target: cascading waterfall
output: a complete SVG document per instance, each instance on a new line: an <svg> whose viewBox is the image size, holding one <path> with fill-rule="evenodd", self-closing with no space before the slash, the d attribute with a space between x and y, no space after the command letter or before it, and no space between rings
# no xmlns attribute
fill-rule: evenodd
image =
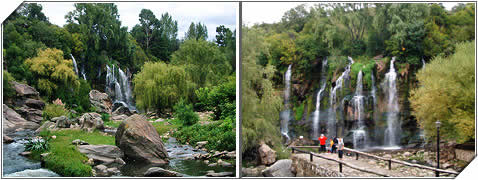
<svg viewBox="0 0 478 180"><path fill-rule="evenodd" d="M426 64L423 58L422 59L422 69L425 69Z"/></svg>
<svg viewBox="0 0 478 180"><path fill-rule="evenodd" d="M357 122L357 127L353 132L353 136L354 148L358 149L363 148L367 146L367 133L365 129L365 125L363 121L364 105L363 86L362 81L363 75L362 71L360 71L357 76L357 83L356 88L355 95L352 99L352 101L354 108L354 115L356 116Z"/></svg>
<svg viewBox="0 0 478 180"><path fill-rule="evenodd" d="M352 58L348 56L348 59L350 62L345 69L345 70L337 80L336 79L335 87L332 87L330 91L330 107L329 118L327 124L327 136L329 137L333 137L337 136L336 131L336 106L337 102L336 97L337 90L342 89L344 81L349 78L349 75L351 66L354 62Z"/></svg>
<svg viewBox="0 0 478 180"><path fill-rule="evenodd" d="M397 91L396 82L397 74L394 67L395 57L393 57L390 63L390 68L389 72L385 74L385 78L382 85L386 93L387 101L387 112L388 110L387 119L387 126L384 135L384 145L390 147L397 147L400 139L399 135L401 130L400 125L398 121L399 108L398 101L398 95Z"/></svg>
<svg viewBox="0 0 478 180"><path fill-rule="evenodd" d="M73 55L71 53L70 56L71 56L74 67L74 70L77 76L79 76L78 68L77 67L77 63Z"/></svg>
<svg viewBox="0 0 478 180"><path fill-rule="evenodd" d="M282 118L281 125L281 133L287 140L288 141L290 140L289 133L289 129L288 127L290 119L291 114L289 105L290 89L291 71L292 65L289 65L288 69L285 74L285 83L284 102L286 110L283 112L286 112L282 115L281 120Z"/></svg>
<svg viewBox="0 0 478 180"><path fill-rule="evenodd" d="M312 138L316 140L319 136L320 122L320 103L322 94L325 89L326 85L326 69L325 69L327 65L327 58L325 58L322 63L322 68L321 77L320 81L322 82L321 88L317 94L316 105L316 110L314 111L313 122L313 126L312 124L313 130Z"/></svg>
<svg viewBox="0 0 478 180"><path fill-rule="evenodd" d="M125 74L120 68L116 68L113 64L111 68L110 66L106 65L107 72L106 79L106 91L109 95L113 95L114 93L114 103L120 103L129 108L130 109L135 109L134 104L132 97L132 93L130 85L129 80ZM117 69L118 73L119 74L115 74L115 69Z"/></svg>

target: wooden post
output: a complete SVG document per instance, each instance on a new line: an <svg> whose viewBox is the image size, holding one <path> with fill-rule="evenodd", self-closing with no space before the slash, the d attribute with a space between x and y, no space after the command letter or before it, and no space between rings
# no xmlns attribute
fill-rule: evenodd
<svg viewBox="0 0 478 180"><path fill-rule="evenodd" d="M313 162L313 156L311 152L310 155L310 161Z"/></svg>
<svg viewBox="0 0 478 180"><path fill-rule="evenodd" d="M389 165L389 170L391 170L391 166L392 168L391 163L392 163L391 158L389 161L388 159Z"/></svg>
<svg viewBox="0 0 478 180"><path fill-rule="evenodd" d="M358 160L359 156L359 154L358 153L354 153L356 154L356 160Z"/></svg>
<svg viewBox="0 0 478 180"><path fill-rule="evenodd" d="M341 174L342 172L342 163L339 163L339 170Z"/></svg>

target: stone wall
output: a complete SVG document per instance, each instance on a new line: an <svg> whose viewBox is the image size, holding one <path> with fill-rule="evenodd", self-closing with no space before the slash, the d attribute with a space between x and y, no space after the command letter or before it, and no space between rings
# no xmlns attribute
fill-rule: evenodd
<svg viewBox="0 0 478 180"><path fill-rule="evenodd" d="M321 166L315 163L312 163L306 159L300 158L296 155L292 155L291 160L292 158L292 166L291 168L293 173L296 174L296 177L344 177L343 173L338 172L338 170L331 170L330 168L324 167Z"/></svg>
<svg viewBox="0 0 478 180"><path fill-rule="evenodd" d="M474 159L475 155L474 151L470 150L456 149L455 150L455 155L457 159L462 160L467 162L471 162Z"/></svg>

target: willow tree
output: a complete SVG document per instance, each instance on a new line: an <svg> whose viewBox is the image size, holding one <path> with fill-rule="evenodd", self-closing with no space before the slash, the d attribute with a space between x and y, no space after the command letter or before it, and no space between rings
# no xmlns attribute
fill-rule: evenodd
<svg viewBox="0 0 478 180"><path fill-rule="evenodd" d="M448 57L439 56L435 58L423 69L416 74L420 85L417 89L412 90L410 100L413 111L413 115L416 116L418 122L425 131L426 136L431 137L436 137L436 131L435 122L439 120L443 124L440 129L441 136L449 140L456 140L459 144L475 138L475 73L474 69L475 65L475 41L471 42L457 44L455 54Z"/></svg>
<svg viewBox="0 0 478 180"><path fill-rule="evenodd" d="M47 49L39 51L37 56L32 58L27 59L24 63L34 75L36 80L35 87L41 92L49 98L50 100L56 98L58 94L64 94L62 91L72 90L80 85L77 75L73 69L73 65L72 60L63 58L63 52L60 50L47 48Z"/></svg>
<svg viewBox="0 0 478 180"><path fill-rule="evenodd" d="M140 72L136 74L133 80L134 86L134 91L136 100L136 104L138 108L146 110L164 111L165 109L169 109L181 99L188 99L193 94L193 90L195 86L190 80L190 77L183 66L178 66L162 63L164 62L146 62Z"/></svg>
<svg viewBox="0 0 478 180"><path fill-rule="evenodd" d="M223 78L231 73L231 67L224 53L222 53L215 43L202 40L191 39L184 42L177 51L173 53L171 63L175 65L181 65L185 66L185 69L191 78L192 81L200 87L204 87L206 86L213 85Z"/></svg>
<svg viewBox="0 0 478 180"><path fill-rule="evenodd" d="M268 47L264 40L264 36L262 31L256 28L251 29L243 26L243 59L242 63L243 77L241 82L242 86L242 98L243 102L241 103L242 117L242 153L253 150L258 147L259 143L264 142L271 146L277 150L281 147L281 136L279 128L279 114L282 107L282 99L279 92L274 91L272 78L276 70L273 66L269 64L265 66L258 64L260 55L266 52Z"/></svg>

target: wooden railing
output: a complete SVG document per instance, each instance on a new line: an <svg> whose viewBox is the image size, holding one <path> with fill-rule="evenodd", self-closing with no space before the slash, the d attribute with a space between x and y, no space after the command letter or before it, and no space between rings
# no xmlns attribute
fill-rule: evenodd
<svg viewBox="0 0 478 180"><path fill-rule="evenodd" d="M410 163L404 161L388 158L382 157L367 153L348 148L344 148L344 151L347 151L355 154L357 160L359 159L359 155L365 156L368 157L379 160L386 161L388 162L388 169L391 170L392 164L392 162L395 163L418 168L430 170L437 172L439 172L435 174L444 173L457 175L460 173L455 171L454 171L435 168L418 164ZM349 163L331 158L312 152L299 149L300 148L318 148L321 146L293 146L289 148L291 148L293 153L296 151L307 154L310 154L310 159L311 163L313 160L313 156L332 161L339 163L339 170L342 174L342 164L351 168L354 169L365 172L378 175L381 176L388 177L389 175L357 167Z"/></svg>

